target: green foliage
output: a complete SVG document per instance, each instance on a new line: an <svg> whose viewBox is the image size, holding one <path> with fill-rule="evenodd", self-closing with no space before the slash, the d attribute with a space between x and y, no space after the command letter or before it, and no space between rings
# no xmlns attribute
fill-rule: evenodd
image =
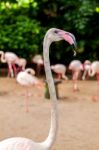
<svg viewBox="0 0 99 150"><path fill-rule="evenodd" d="M95 59L99 59L98 49L99 45L99 37L97 33L99 33L99 3L95 0L94 1L90 0L80 0L76 1L72 0L37 0L1 0L0 15L0 49L4 50L5 51L13 51L15 52L22 57L26 57L28 59L33 55L36 53L42 53L42 45L44 34L45 34L47 29L54 27L60 28L68 31L74 33L77 39L78 49L78 54L76 58L81 60L88 59L92 60ZM51 53L50 56L53 61L54 62L59 61L57 62L68 63L72 58L73 60L73 53L71 50L70 46L67 45L69 44L59 42L59 43L52 44L52 50L54 52L54 56L52 51Z"/></svg>
<svg viewBox="0 0 99 150"><path fill-rule="evenodd" d="M49 28L53 26L64 29L71 32L76 36L77 40L78 50L77 49L78 54L77 55L77 59L81 59L82 56L82 60L87 59L94 59L94 56L97 56L96 59L99 59L98 55L97 50L99 46L99 38L98 34L94 34L99 32L98 20L99 16L98 9L99 4L97 1L97 0L92 1L90 0L80 0L76 1L72 0L60 0L62 1L56 0L57 1L51 0L50 2L47 0L43 0L41 1L37 0L39 8L39 18L43 26ZM63 57L64 55L66 56L67 55L68 62L69 62L71 58L70 55L68 55L70 51L69 52L70 48L68 47L63 47L63 45L58 45L58 48L62 50L62 53L59 49L59 53L55 55L60 62L61 56L64 61ZM44 20L40 18L45 18ZM46 23L47 20L47 25ZM89 50L90 48L90 52Z"/></svg>
<svg viewBox="0 0 99 150"><path fill-rule="evenodd" d="M24 57L25 57L29 56L30 52L34 54L34 53L38 52L39 47L40 35L40 29L41 31L40 23L34 19L31 19L27 16L20 14L22 15L17 15L15 14L19 12L13 11L12 11L6 10L8 11L2 11L2 15L0 17L0 32L1 30L0 37L0 49L5 50L11 51L15 51L18 54Z"/></svg>

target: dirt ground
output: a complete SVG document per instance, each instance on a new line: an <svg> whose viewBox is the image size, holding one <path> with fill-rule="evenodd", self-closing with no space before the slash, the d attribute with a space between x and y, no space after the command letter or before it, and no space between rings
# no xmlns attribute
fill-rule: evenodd
<svg viewBox="0 0 99 150"><path fill-rule="evenodd" d="M58 87L59 91L59 97L60 97L58 101L59 109L59 128L57 138L52 149L53 150L99 150L99 101L96 102L92 101L92 97L96 94L98 94L99 96L99 90L96 81L79 81L79 85L80 91L78 92L73 92L72 87L72 81L69 80L69 81L61 83ZM16 83L15 79L4 77L5 78L0 78L0 140L2 140L9 137L18 136L26 137L31 139L35 141L41 141L45 139L47 135L49 130L50 120L50 111L51 105L50 100L45 99L44 93L45 89L45 87L37 88L39 87L31 87L29 90L32 94L30 98L29 112L27 113L25 109L26 109L25 105L26 99L24 95L26 92L26 88L21 86L17 83Z"/></svg>

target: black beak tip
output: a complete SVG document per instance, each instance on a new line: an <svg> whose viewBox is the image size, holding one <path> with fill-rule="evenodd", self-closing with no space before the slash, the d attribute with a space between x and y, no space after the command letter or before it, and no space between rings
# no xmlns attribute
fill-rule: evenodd
<svg viewBox="0 0 99 150"><path fill-rule="evenodd" d="M73 49L74 50L78 49L77 48L76 44L73 44L71 45Z"/></svg>
<svg viewBox="0 0 99 150"><path fill-rule="evenodd" d="M76 44L72 44L71 46L72 46L74 52L74 56L76 56L76 52L77 48Z"/></svg>

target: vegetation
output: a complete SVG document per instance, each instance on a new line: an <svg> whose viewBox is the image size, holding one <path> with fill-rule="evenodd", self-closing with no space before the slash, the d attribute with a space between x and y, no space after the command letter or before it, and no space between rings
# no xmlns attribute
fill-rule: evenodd
<svg viewBox="0 0 99 150"><path fill-rule="evenodd" d="M98 36L99 30L99 3L97 0L91 1L93 0L80 0L76 1L72 0L55 0L57 1L51 0L1 0L0 13L0 49L4 51L12 51L19 55L19 56L24 57L29 60L35 53L42 53L42 48L43 38L46 31L48 29L52 27L55 27L63 29L73 33L76 37L77 39L78 49L78 53L76 57L75 58L82 60L82 61L86 59L94 60L95 59L99 59L99 55L98 51L99 45L99 34ZM70 49L72 49L63 41L59 43L53 43L52 46L52 51L54 52L54 56L52 52L51 55L51 59L55 62L69 63L70 59L74 59L73 54Z"/></svg>

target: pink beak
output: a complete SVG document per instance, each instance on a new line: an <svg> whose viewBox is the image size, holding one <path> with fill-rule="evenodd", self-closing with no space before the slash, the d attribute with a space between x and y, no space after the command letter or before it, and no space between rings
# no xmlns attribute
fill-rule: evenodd
<svg viewBox="0 0 99 150"><path fill-rule="evenodd" d="M71 45L72 45L73 49L75 50L77 46L75 36L72 34L71 33L60 30L60 32L58 34L66 41Z"/></svg>

